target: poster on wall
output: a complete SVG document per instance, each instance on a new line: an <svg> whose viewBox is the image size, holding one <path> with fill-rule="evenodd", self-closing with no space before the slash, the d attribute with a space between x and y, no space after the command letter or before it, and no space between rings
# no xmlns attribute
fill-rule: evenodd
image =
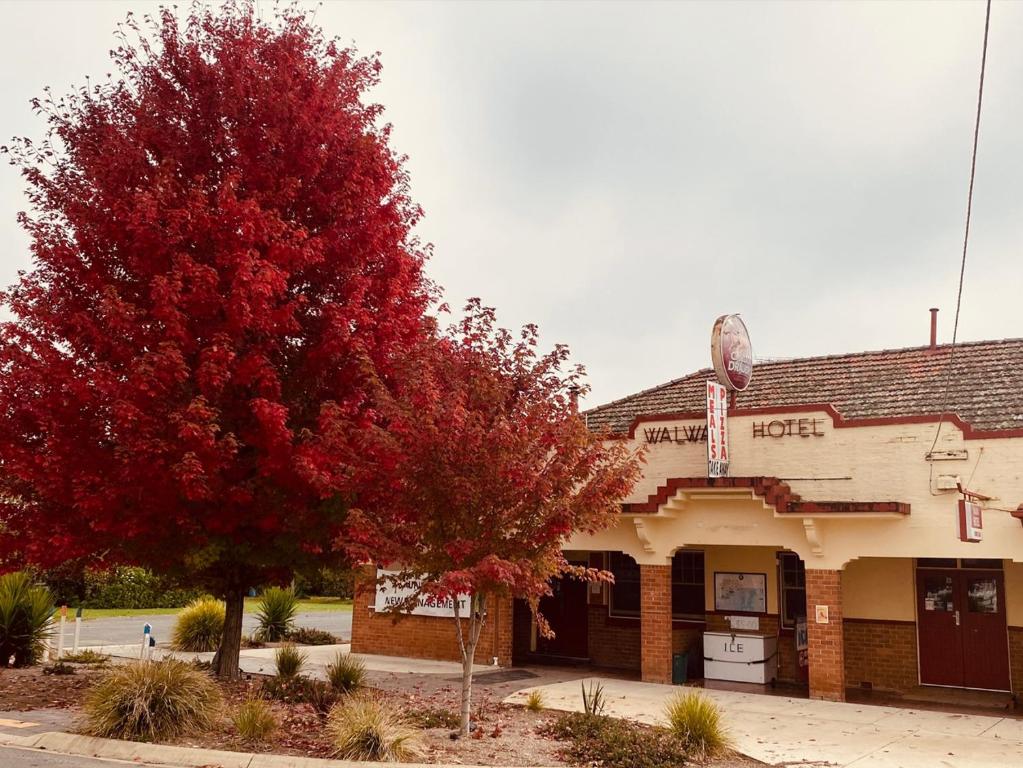
<svg viewBox="0 0 1023 768"><path fill-rule="evenodd" d="M377 579L385 578L383 583L377 585L376 597L374 607L376 612L392 611L416 592L420 583L407 584L397 587L388 577L396 577L401 572L377 569ZM454 600L450 598L442 600L432 596L420 595L414 608L405 612L411 615L454 617ZM469 595L459 595L459 615L467 618L469 610Z"/></svg>
<svg viewBox="0 0 1023 768"><path fill-rule="evenodd" d="M767 576L763 573L714 572L714 598L716 611L738 611L752 613L767 613Z"/></svg>

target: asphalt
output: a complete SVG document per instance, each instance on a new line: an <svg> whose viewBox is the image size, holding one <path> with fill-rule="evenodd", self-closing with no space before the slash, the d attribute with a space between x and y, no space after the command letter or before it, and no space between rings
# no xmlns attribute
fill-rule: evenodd
<svg viewBox="0 0 1023 768"><path fill-rule="evenodd" d="M150 623L157 643L168 643L177 617L171 614L158 615L102 618L83 621L79 643L81 647L128 645L141 641L144 625ZM295 624L299 627L320 629L336 635L345 643L351 639L352 611L314 611L296 614ZM256 629L257 623L254 614L245 614L243 621L243 632L249 634ZM73 624L65 630L67 648L71 647Z"/></svg>

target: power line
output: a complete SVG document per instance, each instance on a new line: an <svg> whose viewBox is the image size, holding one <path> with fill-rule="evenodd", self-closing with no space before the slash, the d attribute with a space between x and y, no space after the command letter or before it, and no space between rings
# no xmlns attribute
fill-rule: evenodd
<svg viewBox="0 0 1023 768"><path fill-rule="evenodd" d="M953 362L955 353L963 287L971 218L980 122L989 32L991 0L987 0L977 104L967 205L963 248L961 262L956 305L953 333L946 370L944 391L939 420L934 439L929 453L933 453L939 438L942 424L947 409Z"/></svg>

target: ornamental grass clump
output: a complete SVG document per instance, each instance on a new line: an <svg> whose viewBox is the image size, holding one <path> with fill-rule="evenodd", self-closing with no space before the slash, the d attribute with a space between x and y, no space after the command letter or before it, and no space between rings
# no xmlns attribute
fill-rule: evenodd
<svg viewBox="0 0 1023 768"><path fill-rule="evenodd" d="M418 731L407 722L398 712L386 704L366 696L346 697L330 711L327 721L326 731L335 757L348 760L365 760L395 762L406 761L420 755L420 739Z"/></svg>
<svg viewBox="0 0 1023 768"><path fill-rule="evenodd" d="M545 706L545 699L543 691L539 689L533 689L527 696L525 707L528 711L535 712L539 712L543 710Z"/></svg>
<svg viewBox="0 0 1023 768"><path fill-rule="evenodd" d="M275 660L278 677L287 679L294 678L299 676L307 660L307 654L299 649L292 643L287 643L277 648L275 655Z"/></svg>
<svg viewBox="0 0 1023 768"><path fill-rule="evenodd" d="M191 652L209 652L217 650L223 631L225 619L225 607L224 603L209 596L204 596L193 601L178 614L172 637L172 645L176 650Z"/></svg>
<svg viewBox="0 0 1023 768"><path fill-rule="evenodd" d="M256 615L258 625L257 636L261 639L268 642L276 642L285 638L293 628L294 620L298 607L298 601L292 589L283 589L276 586L265 590L261 596Z"/></svg>
<svg viewBox="0 0 1023 768"><path fill-rule="evenodd" d="M363 686L365 675L365 666L359 658L353 656L349 653L338 652L333 662L327 665L326 670L327 678L333 690L340 694L351 694Z"/></svg>
<svg viewBox="0 0 1023 768"><path fill-rule="evenodd" d="M116 666L107 671L91 691L84 704L85 732L90 735L131 740L151 741L209 729L214 725L220 712L222 701L220 691L208 675L186 662L170 659L158 662L137 662Z"/></svg>
<svg viewBox="0 0 1023 768"><path fill-rule="evenodd" d="M721 714L716 704L707 697L694 691L680 691L666 703L665 712L669 730L683 743L689 753L701 759L715 756L729 747L730 739L721 720Z"/></svg>
<svg viewBox="0 0 1023 768"><path fill-rule="evenodd" d="M44 586L35 585L29 573L21 571L0 575L0 668L30 666L40 661L47 641L54 633L53 616L55 608L50 591Z"/></svg>
<svg viewBox="0 0 1023 768"><path fill-rule="evenodd" d="M236 709L232 716L232 721L240 736L245 742L263 742L269 740L277 728L278 724L270 705L266 700L259 698L253 698L245 701Z"/></svg>

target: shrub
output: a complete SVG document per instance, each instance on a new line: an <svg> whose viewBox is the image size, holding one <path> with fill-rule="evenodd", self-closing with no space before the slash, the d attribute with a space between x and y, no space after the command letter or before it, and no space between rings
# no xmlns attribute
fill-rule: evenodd
<svg viewBox="0 0 1023 768"><path fill-rule="evenodd" d="M544 727L544 734L569 742L562 755L572 762L582 765L598 764L605 768L677 768L686 764L688 755L683 744L665 729L645 726L605 716L590 715L583 713L568 713Z"/></svg>
<svg viewBox="0 0 1023 768"><path fill-rule="evenodd" d="M174 582L154 574L146 568L122 566L103 570L85 569L84 574L84 606L96 608L175 608L183 606L201 596L195 589L181 589Z"/></svg>
<svg viewBox="0 0 1023 768"><path fill-rule="evenodd" d="M334 569L325 567L311 574L304 574L296 575L295 582L297 594L304 596L308 595L325 596L344 598L352 598L354 594L354 571L350 569Z"/></svg>
<svg viewBox="0 0 1023 768"><path fill-rule="evenodd" d="M313 628L296 628L288 632L287 639L299 645L331 645L338 643L338 638L331 633L321 630Z"/></svg>
<svg viewBox="0 0 1023 768"><path fill-rule="evenodd" d="M299 649L292 643L287 643L277 648L275 655L275 660L278 676L284 678L291 678L299 676L304 666L307 659L307 654Z"/></svg>
<svg viewBox="0 0 1023 768"><path fill-rule="evenodd" d="M602 683L591 681L589 687L586 686L585 682L581 682L583 704L585 714L598 716L603 714L606 704Z"/></svg>
<svg viewBox="0 0 1023 768"><path fill-rule="evenodd" d="M728 735L721 721L721 714L716 704L707 697L694 691L686 692L680 691L669 700L665 707L665 714L670 730L691 753L701 758L714 756L728 747L730 742Z"/></svg>
<svg viewBox="0 0 1023 768"><path fill-rule="evenodd" d="M259 626L258 633L259 638L267 641L274 642L281 640L288 634L293 624L298 605L296 596L292 590L273 587L263 591L256 614L257 621Z"/></svg>
<svg viewBox="0 0 1023 768"><path fill-rule="evenodd" d="M62 661L59 661L51 665L44 667L42 671L46 675L72 675L76 674L76 668L73 666Z"/></svg>
<svg viewBox="0 0 1023 768"><path fill-rule="evenodd" d="M544 694L542 690L536 689L531 691L527 696L525 707L528 711L535 712L539 712L543 710L545 706L544 698Z"/></svg>
<svg viewBox="0 0 1023 768"><path fill-rule="evenodd" d="M454 730L460 727L460 716L456 713L449 710L437 708L426 708L419 710L413 710L408 713L409 720L417 726L424 729L442 728Z"/></svg>
<svg viewBox="0 0 1023 768"><path fill-rule="evenodd" d="M339 697L325 681L314 680L304 676L297 675L290 677L277 676L265 679L262 684L261 694L267 698L288 703L308 703L320 716L325 716L337 701Z"/></svg>
<svg viewBox="0 0 1023 768"><path fill-rule="evenodd" d="M211 727L215 722L221 706L220 691L209 676L186 662L171 659L158 662L136 662L111 668L92 689L84 704L85 730L91 735L136 740L151 740L171 737Z"/></svg>
<svg viewBox="0 0 1023 768"><path fill-rule="evenodd" d="M345 698L330 711L327 724L327 732L334 756L349 760L366 760L396 762L407 760L419 754L418 732L403 719L400 714L382 702L364 696Z"/></svg>
<svg viewBox="0 0 1023 768"><path fill-rule="evenodd" d="M74 664L78 664L100 666L107 664L111 660L109 656L90 649L85 649L74 653L66 653L61 657L61 661Z"/></svg>
<svg viewBox="0 0 1023 768"><path fill-rule="evenodd" d="M207 652L216 650L222 636L225 619L225 608L224 603L206 595L194 601L184 608L179 614L173 631L172 644L175 650L195 652Z"/></svg>
<svg viewBox="0 0 1023 768"><path fill-rule="evenodd" d="M54 632L52 619L54 606L50 592L46 587L35 585L29 573L21 571L0 575L0 668L7 667L13 662L14 666L29 666L38 662L42 656L46 642Z"/></svg>
<svg viewBox="0 0 1023 768"><path fill-rule="evenodd" d="M327 678L332 688L340 694L351 694L363 686L366 670L361 660L348 653L338 652L333 662L327 665L326 670Z"/></svg>
<svg viewBox="0 0 1023 768"><path fill-rule="evenodd" d="M264 699L254 698L242 703L232 715L232 720L239 734L243 740L253 742L262 742L270 738L277 727L277 722L270 705Z"/></svg>

